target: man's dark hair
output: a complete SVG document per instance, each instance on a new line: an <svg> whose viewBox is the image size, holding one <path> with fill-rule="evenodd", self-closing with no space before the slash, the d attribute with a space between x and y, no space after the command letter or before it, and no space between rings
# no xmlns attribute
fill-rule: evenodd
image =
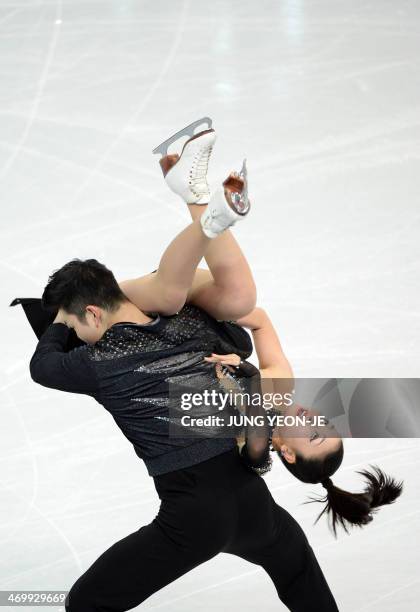
<svg viewBox="0 0 420 612"><path fill-rule="evenodd" d="M42 296L42 307L49 312L56 312L62 307L67 313L76 315L81 322L85 321L86 313L85 309L87 305L95 305L114 313L123 302L129 301L120 288L112 272L104 265L94 259L81 260L73 259L57 270L50 276Z"/></svg>

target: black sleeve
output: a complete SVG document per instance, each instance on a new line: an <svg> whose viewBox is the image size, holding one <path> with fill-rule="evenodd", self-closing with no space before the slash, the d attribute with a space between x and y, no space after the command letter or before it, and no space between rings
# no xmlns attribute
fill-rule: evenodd
<svg viewBox="0 0 420 612"><path fill-rule="evenodd" d="M241 449L240 455L242 459L246 465L260 474L263 474L270 470L272 465L272 461L270 453L270 447L268 441L264 448L259 452L257 456L250 456L249 452L248 439Z"/></svg>
<svg viewBox="0 0 420 612"><path fill-rule="evenodd" d="M238 354L243 359L248 359L251 355L253 351L253 345L250 335L247 330L233 321L218 321L209 316L210 323L217 333L219 341L219 347L217 351L221 354L234 353Z"/></svg>
<svg viewBox="0 0 420 612"><path fill-rule="evenodd" d="M99 394L99 386L95 370L86 352L86 346L82 346L68 352L66 350L70 330L64 323L55 323L50 325L41 337L30 362L30 373L33 380L43 386L59 390L76 393L81 393L95 396Z"/></svg>
<svg viewBox="0 0 420 612"><path fill-rule="evenodd" d="M251 384L253 384L254 391L256 392L260 390L260 383L261 377L259 369L251 363L247 361L241 360L239 365L235 367L238 373L245 377L251 380Z"/></svg>
<svg viewBox="0 0 420 612"><path fill-rule="evenodd" d="M270 453L270 431L267 419L267 413L264 407L261 386L261 377L259 369L249 362L242 361L236 371L243 377L246 392L253 398L259 397L259 402L254 401L246 406L246 416L253 418L258 417L264 424L253 425L248 422L245 429L245 435L246 441L241 450L241 457L247 466L251 468L261 475L265 473L271 469L272 460Z"/></svg>

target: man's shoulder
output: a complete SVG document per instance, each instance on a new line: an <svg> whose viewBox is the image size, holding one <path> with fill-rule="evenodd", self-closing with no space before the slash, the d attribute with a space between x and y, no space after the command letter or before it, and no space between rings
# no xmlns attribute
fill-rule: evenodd
<svg viewBox="0 0 420 612"><path fill-rule="evenodd" d="M151 351L157 351L167 349L167 344L165 331L166 323L162 317L153 324L144 326L129 322L116 325L109 328L99 341L94 344L85 346L87 358L93 362L108 361L124 357L137 356L141 353L147 353Z"/></svg>
<svg viewBox="0 0 420 612"><path fill-rule="evenodd" d="M209 329L217 335L219 342L221 351L225 353L234 352L238 354L244 359L248 358L252 353L253 349L252 341L250 335L247 330L234 321L228 320L217 320L201 308L195 305L187 303L175 317L180 317L179 322L187 328L193 326Z"/></svg>

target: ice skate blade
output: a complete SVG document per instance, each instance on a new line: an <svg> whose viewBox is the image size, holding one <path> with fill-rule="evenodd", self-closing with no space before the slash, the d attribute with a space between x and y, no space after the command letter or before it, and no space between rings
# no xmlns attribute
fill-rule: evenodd
<svg viewBox="0 0 420 612"><path fill-rule="evenodd" d="M205 124L207 125L207 129L212 129L212 119L208 117L204 117L198 120L197 120L176 133L163 142L152 151L153 154L161 154L164 158L168 153L168 149L170 145L185 135L189 136L191 139L195 134L195 129L199 126Z"/></svg>
<svg viewBox="0 0 420 612"><path fill-rule="evenodd" d="M248 197L248 175L246 161L246 157L243 161L243 163L242 168L240 174L244 182L243 189L242 188L241 198L243 202L248 203L249 202Z"/></svg>

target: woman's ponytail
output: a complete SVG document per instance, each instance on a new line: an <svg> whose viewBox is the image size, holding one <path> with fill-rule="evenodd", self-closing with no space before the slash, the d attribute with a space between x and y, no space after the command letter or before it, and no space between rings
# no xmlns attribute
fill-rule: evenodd
<svg viewBox="0 0 420 612"><path fill-rule="evenodd" d="M402 491L403 483L399 482L383 473L378 467L371 466L371 471L365 470L358 472L366 479L366 487L362 493L353 493L345 491L335 486L330 478L326 478L320 482L327 492L323 498L314 498L310 501L325 503L325 507L317 517L316 522L325 514L330 516L332 530L336 536L337 526L341 525L347 533L350 526L357 526L361 527L372 521L375 510L380 506L393 503L398 498Z"/></svg>

